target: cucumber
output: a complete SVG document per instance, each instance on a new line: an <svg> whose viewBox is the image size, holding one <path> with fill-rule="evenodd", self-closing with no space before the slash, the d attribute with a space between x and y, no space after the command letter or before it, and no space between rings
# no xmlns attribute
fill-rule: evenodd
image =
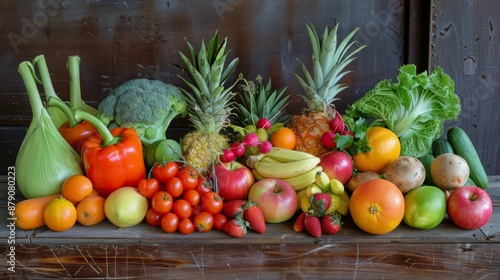
<svg viewBox="0 0 500 280"><path fill-rule="evenodd" d="M423 165L425 169L426 174L424 182L425 185L435 186L435 184L432 179L431 172L431 165L435 158L432 154L426 154L419 158L419 160Z"/></svg>
<svg viewBox="0 0 500 280"><path fill-rule="evenodd" d="M447 139L443 137L440 137L433 141L432 146L432 153L434 157L436 157L442 154L449 153L454 153L454 150L451 144Z"/></svg>
<svg viewBox="0 0 500 280"><path fill-rule="evenodd" d="M486 189L488 186L488 177L485 170L477 152L469 137L464 130L458 127L451 127L447 132L447 137L455 153L465 159L465 160L469 166L470 172L470 177L476 184L479 188Z"/></svg>

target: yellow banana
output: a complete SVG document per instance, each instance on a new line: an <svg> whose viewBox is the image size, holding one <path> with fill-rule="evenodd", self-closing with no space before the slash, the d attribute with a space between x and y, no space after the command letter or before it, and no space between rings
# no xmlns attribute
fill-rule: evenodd
<svg viewBox="0 0 500 280"><path fill-rule="evenodd" d="M341 199L341 202L337 210L336 211L340 214L344 216L347 216L349 213L349 208L347 204L343 201Z"/></svg>
<svg viewBox="0 0 500 280"><path fill-rule="evenodd" d="M331 213L335 211L338 211L343 203L341 199L338 195L332 194L331 193L332 200L331 198L331 203L330 207L326 210L326 213Z"/></svg>
<svg viewBox="0 0 500 280"><path fill-rule="evenodd" d="M300 207L303 212L308 212L309 210L310 205L311 207L310 200L307 196L306 196L305 196L300 199Z"/></svg>
<svg viewBox="0 0 500 280"><path fill-rule="evenodd" d="M276 164L283 163L283 162L268 156L265 156L263 157L258 161L263 162L272 163Z"/></svg>
<svg viewBox="0 0 500 280"><path fill-rule="evenodd" d="M298 205L297 206L297 210L301 209L301 200L303 197L307 197L307 195L306 188L303 189L297 192L298 201L299 201Z"/></svg>
<svg viewBox="0 0 500 280"><path fill-rule="evenodd" d="M341 202L340 207L336 211L342 215L347 216L349 213L349 207L350 199L347 193L348 192L343 192L343 193L339 195Z"/></svg>
<svg viewBox="0 0 500 280"><path fill-rule="evenodd" d="M313 194L317 193L321 193L323 192L321 188L317 185L314 183L310 185L306 188L306 196L310 198Z"/></svg>
<svg viewBox="0 0 500 280"><path fill-rule="evenodd" d="M277 147L273 147L273 148L270 152L266 153L266 156L270 157L283 162L294 162L300 160L312 158L316 157L315 156L309 153L305 152L287 149Z"/></svg>
<svg viewBox="0 0 500 280"><path fill-rule="evenodd" d="M328 186L330 190L333 194L340 195L345 192L345 188L343 184L338 180L334 178L330 180Z"/></svg>
<svg viewBox="0 0 500 280"><path fill-rule="evenodd" d="M266 178L259 173L258 172L256 169L251 169L253 175L255 180L258 181L264 179Z"/></svg>
<svg viewBox="0 0 500 280"><path fill-rule="evenodd" d="M303 189L307 188L307 186L315 182L315 178L316 172L321 171L322 171L322 167L320 166L315 166L315 167L308 171L302 174L289 178L284 178L283 180L287 182L297 191L303 190Z"/></svg>
<svg viewBox="0 0 500 280"><path fill-rule="evenodd" d="M330 180L328 176L325 172L321 171L317 171L315 177L315 183L325 192L330 190Z"/></svg>
<svg viewBox="0 0 500 280"><path fill-rule="evenodd" d="M281 179L294 177L304 173L310 170L316 166L321 160L317 157L312 157L310 158L291 162L281 163L271 163L258 161L255 165L255 168L258 172L260 174L266 178L276 178Z"/></svg>

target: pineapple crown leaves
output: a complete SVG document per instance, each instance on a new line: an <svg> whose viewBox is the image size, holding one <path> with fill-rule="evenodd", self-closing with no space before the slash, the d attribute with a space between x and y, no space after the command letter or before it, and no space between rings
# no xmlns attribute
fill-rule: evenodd
<svg viewBox="0 0 500 280"><path fill-rule="evenodd" d="M338 93L347 88L347 85L339 84L339 80L352 71L344 71L344 68L357 58L353 56L366 47L366 45L361 46L349 52L355 41L350 41L359 29L355 29L337 45L337 37L338 23L330 32L327 25L320 39L312 24L306 24L308 34L312 47L312 75L302 62L299 61L301 70L304 76L304 79L294 72L294 75L306 93L302 96L306 103L309 109L327 111L327 109L336 99Z"/></svg>
<svg viewBox="0 0 500 280"><path fill-rule="evenodd" d="M218 36L218 30L211 39L207 48L203 39L198 54L192 45L185 39L187 45L189 49L189 57L180 52L178 52L185 65L185 68L175 65L174 66L188 73L188 79L179 76L186 84L190 88L191 92L184 89L182 91L189 106L188 110L191 121L197 130L218 132L229 123L229 118L235 106L232 98L236 95L231 91L238 81L228 87L224 87L224 83L235 70L240 58L233 59L226 68L224 65L228 55L229 51L226 52L227 40L227 36L223 41L219 43Z"/></svg>
<svg viewBox="0 0 500 280"><path fill-rule="evenodd" d="M237 107L240 113L240 122L245 125L251 124L255 125L260 118L266 118L269 120L273 120L276 122L280 122L284 121L283 115L283 109L287 104L289 96L284 96L287 87L284 87L278 90L273 90L270 76L266 84L263 83L263 79L259 74L254 81L250 81L244 78L242 73L240 74L238 79L244 82L240 87L243 92L241 95L242 103L237 104Z"/></svg>

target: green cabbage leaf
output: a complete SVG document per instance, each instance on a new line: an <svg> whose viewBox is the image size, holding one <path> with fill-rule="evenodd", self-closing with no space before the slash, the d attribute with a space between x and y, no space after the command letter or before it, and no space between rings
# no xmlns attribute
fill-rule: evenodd
<svg viewBox="0 0 500 280"><path fill-rule="evenodd" d="M405 155L417 157L430 153L433 141L442 135L445 120L457 119L461 109L459 97L454 92L455 83L439 66L429 74L425 72L417 74L415 65L409 64L400 67L396 83L392 83L391 80L383 80L361 98L350 105L343 117L347 125L351 127L361 118L365 118L371 122L370 126L383 126L391 130L399 137L401 145L401 155Z"/></svg>

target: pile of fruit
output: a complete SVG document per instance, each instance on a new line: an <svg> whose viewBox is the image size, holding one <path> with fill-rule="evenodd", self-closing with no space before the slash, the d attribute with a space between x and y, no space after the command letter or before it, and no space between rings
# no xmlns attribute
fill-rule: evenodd
<svg viewBox="0 0 500 280"><path fill-rule="evenodd" d="M357 46L351 41L357 29L342 40L337 40L337 26L319 36L312 25L306 25L312 47L312 72L300 62L302 75L294 75L303 89L301 96L307 105L302 114L290 117L285 114L287 103L286 87L273 91L271 80L263 84L261 76L250 82L241 75L231 86L225 84L238 65L239 57L226 64L226 39L219 41L217 32L206 46L203 41L198 51L188 42L189 54L179 53L182 65L170 63L188 75L180 78L187 87L181 88L155 80L135 79L118 86L94 109L81 100L79 84L79 57L67 58L70 77L70 101L61 101L55 93L43 55L21 63L19 70L27 89L33 111L33 120L15 161L19 189L27 199L18 203L13 213L18 227L27 230L43 226L55 231L66 231L75 225L92 226L106 219L118 227L130 227L145 223L169 233L189 234L196 231L203 233L216 229L235 237L243 237L249 230L265 235L267 224L294 221L292 231L308 233L317 239L323 234L337 234L346 218L352 219L361 230L374 234L386 234L402 223L418 229L431 229L440 224L446 215L460 228L475 229L487 224L492 212L492 202L486 191L488 179L477 153L464 130L454 126L443 135L443 122L458 117L460 105L453 82L440 68L430 73L417 74L414 65L401 66L398 82L382 81L341 114L334 108L338 93L347 88L339 82L349 71L345 69L365 46ZM177 116L190 118L193 129L178 141L167 138L170 122ZM42 103L36 82L42 83L47 101Z"/></svg>

